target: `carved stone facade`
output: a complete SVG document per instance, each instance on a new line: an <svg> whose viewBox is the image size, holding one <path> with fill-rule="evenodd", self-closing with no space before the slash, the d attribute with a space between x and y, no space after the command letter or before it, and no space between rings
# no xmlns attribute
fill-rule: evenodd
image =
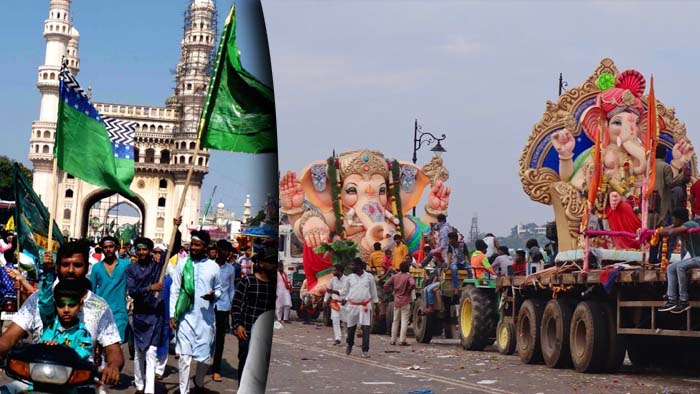
<svg viewBox="0 0 700 394"><path fill-rule="evenodd" d="M217 29L215 3L211 0L192 0L185 15L185 26L181 49L180 61L177 66L175 91L163 107L95 102L95 106L102 115L137 122L135 142L135 176L130 187L138 197L130 201L142 214L143 234L157 242L168 242L179 199L182 194L188 169L194 164L194 171L182 214L184 224L195 224L200 214L200 193L203 180L208 171L209 155L207 150L200 151L195 163L193 157L197 134L197 121L202 109L211 72ZM50 207L56 214L56 221L63 232L71 237L87 236L90 208L97 202L114 193L84 182L60 171L55 189L52 174L52 164L58 102L58 73L64 55L74 74L79 72L78 42L79 36L70 14L71 0L49 0L49 17L45 22L46 55L44 65L40 66L37 86L42 95L39 121L33 121L29 157L33 164L33 187L48 207L52 200L54 189L58 194L55 207Z"/></svg>

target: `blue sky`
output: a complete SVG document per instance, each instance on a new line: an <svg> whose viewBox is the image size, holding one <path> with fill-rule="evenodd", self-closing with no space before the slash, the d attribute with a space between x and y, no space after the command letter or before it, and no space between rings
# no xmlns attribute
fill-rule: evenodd
<svg viewBox="0 0 700 394"><path fill-rule="evenodd" d="M183 35L183 16L190 0L124 0L111 2L82 0L73 0L72 13L75 24L81 35L79 51L81 62L81 70L78 79L83 87L92 86L95 101L129 104L164 105L165 99L172 94L174 79L170 71L174 69L179 59L180 50L179 45ZM5 77L0 102L0 155L6 155L31 167L28 156L31 123L39 117L40 94L36 88L36 68L44 62L45 42L42 34L44 21L48 15L48 0L17 1L6 13L7 19L0 27L0 33L4 38L0 43L0 51L5 54L0 61L0 70ZM210 165L210 173L206 176L201 203L205 204L214 186L218 185L213 205L221 201L238 215L242 214L246 193L252 194L254 209L264 203L267 193L276 182L260 182L259 169L274 163L274 158L269 155L259 156L214 151ZM254 0L236 0L238 28L238 40L244 66L270 85L267 52L259 50L253 37L260 18L255 12ZM219 16L219 31L221 31L232 0L216 0Z"/></svg>
<svg viewBox="0 0 700 394"><path fill-rule="evenodd" d="M533 125L539 120L547 100L556 100L559 72L574 87L588 77L603 57L612 57L619 69L636 68L648 77L653 72L657 98L675 109L680 120L686 123L691 140L698 146L700 114L695 108L700 77L697 71L700 60L700 2L659 1L577 2L530 1L303 1L263 0L263 6L270 45L277 108L280 169L299 171L310 161L328 157L332 152L369 147L406 162L411 159L414 118L418 118L425 130L447 134L445 162L450 171L453 195L450 207L450 222L466 232L473 213L478 212L482 231L505 234L513 224L551 220L552 208L532 202L523 192L518 177L518 159ZM74 17L81 34L81 83L93 85L95 99L125 103L161 105L172 90L171 70L177 62L186 0L113 1L73 0ZM35 71L45 55L41 24L46 16L48 0L16 1L0 28L4 87L0 100L0 128L3 138L0 153L27 162L28 137L32 121L38 117L39 94L35 87ZM262 182L255 175L256 158L219 152L214 157L202 201L216 182L220 185L214 201L222 200L230 207L242 206L244 193ZM260 75L247 34L245 13L250 1L239 1L239 33L244 65ZM230 1L217 0L222 23ZM419 163L429 160L429 148L419 151Z"/></svg>

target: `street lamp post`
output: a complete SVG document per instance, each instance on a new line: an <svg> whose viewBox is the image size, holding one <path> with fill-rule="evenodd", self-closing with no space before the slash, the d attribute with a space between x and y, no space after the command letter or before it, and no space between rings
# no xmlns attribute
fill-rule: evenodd
<svg viewBox="0 0 700 394"><path fill-rule="evenodd" d="M561 96L563 92L568 86L568 82L564 81L563 78L563 73L560 73L559 80L559 96Z"/></svg>
<svg viewBox="0 0 700 394"><path fill-rule="evenodd" d="M424 143L428 145L433 144L431 143L436 142L436 145L430 150L438 155L447 151L441 146L440 142L445 140L446 136L444 133L439 137L437 137L431 133L422 131L422 127L418 124L416 118L414 125L414 130L413 151L412 160L413 164L417 164L417 152L421 147ZM414 206L412 213L415 217L416 210Z"/></svg>

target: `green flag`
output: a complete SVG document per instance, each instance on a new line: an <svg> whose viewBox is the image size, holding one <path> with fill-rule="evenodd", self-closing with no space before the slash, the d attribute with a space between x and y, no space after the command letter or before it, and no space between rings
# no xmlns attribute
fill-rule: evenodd
<svg viewBox="0 0 700 394"><path fill-rule="evenodd" d="M92 104L73 76L68 68L64 64L60 74L59 103L55 149L55 154L58 166L66 172L89 183L114 191L126 196L134 196L129 187L134 175L134 145L135 123L101 116Z"/></svg>
<svg viewBox="0 0 700 394"><path fill-rule="evenodd" d="M20 252L31 258L35 264L43 265L43 255L48 245L49 211L43 204L16 163L14 164L14 187L15 209L14 217L15 229L17 236L17 241ZM59 246L63 243L63 237L58 226L53 222L53 231L52 250L57 250ZM32 267L23 266L22 268L30 271Z"/></svg>
<svg viewBox="0 0 700 394"><path fill-rule="evenodd" d="M215 70L209 85L208 95L200 122L200 134L202 146L207 148L246 153L276 153L277 147L275 110L273 90L259 81L242 67L239 51L236 45L236 28L234 7L232 6L227 18L218 50Z"/></svg>

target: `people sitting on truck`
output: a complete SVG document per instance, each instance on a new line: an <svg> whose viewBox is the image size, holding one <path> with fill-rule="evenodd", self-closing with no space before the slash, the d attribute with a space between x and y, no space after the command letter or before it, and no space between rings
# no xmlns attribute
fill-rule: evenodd
<svg viewBox="0 0 700 394"><path fill-rule="evenodd" d="M424 313L427 314L434 312L434 306L436 302L436 296L435 291L439 288L441 281L441 274L444 268L444 265L438 266L432 269L426 269L427 276L424 281L425 285L424 290L423 288L426 308L425 307Z"/></svg>
<svg viewBox="0 0 700 394"><path fill-rule="evenodd" d="M368 267L368 271L376 275L377 276L381 276L385 270L384 265L385 253L381 249L381 243L375 242L373 245L373 252L370 253L369 258Z"/></svg>
<svg viewBox="0 0 700 394"><path fill-rule="evenodd" d="M688 290L688 285L689 279L687 274L689 269L700 268L700 233L689 233L689 229L700 227L697 222L689 220L688 210L683 208L678 208L673 210L672 215L672 226L662 228L659 232L659 237L674 236L681 236L686 249L691 257L675 263L670 264L667 268L667 293L666 291L667 303L658 311L669 311L673 313L681 313L690 310Z"/></svg>
<svg viewBox="0 0 700 394"><path fill-rule="evenodd" d="M535 272L543 269L544 260L544 256L542 252L536 239L529 239L526 243L526 248L528 252L529 256L529 260L528 265L527 274L531 274Z"/></svg>
<svg viewBox="0 0 700 394"><path fill-rule="evenodd" d="M483 240L480 239L475 242L476 251L472 254L471 259L471 268L473 271L474 278L480 279L486 277L488 273L492 275L496 275L486 255L487 250L488 246Z"/></svg>
<svg viewBox="0 0 700 394"><path fill-rule="evenodd" d="M487 233L483 239L486 243L488 247L486 252L486 256L488 257L490 261L495 261L495 259L498 255L498 251L500 246L498 241L493 233Z"/></svg>
<svg viewBox="0 0 700 394"><path fill-rule="evenodd" d="M436 260L435 256L431 253L432 249L429 245L425 245L423 249L424 258L419 263L420 268L425 268L431 265L431 263L434 267L436 264L435 260Z"/></svg>
<svg viewBox="0 0 700 394"><path fill-rule="evenodd" d="M511 267L513 264L513 260L509 253L509 250L507 246L500 246L498 249L497 256L494 261L492 265L491 265L495 273L499 276L504 276L508 275L508 267Z"/></svg>
<svg viewBox="0 0 700 394"><path fill-rule="evenodd" d="M516 252L515 260L512 267L512 275L517 276L522 276L526 275L527 262L526 257L526 252L519 248Z"/></svg>
<svg viewBox="0 0 700 394"><path fill-rule="evenodd" d="M459 242L459 237L458 232L454 231L448 234L447 262L449 263L453 288L455 289L459 288L458 270L471 270L466 261L470 255L467 245L463 242ZM471 277L471 271L468 276Z"/></svg>
<svg viewBox="0 0 700 394"><path fill-rule="evenodd" d="M384 272L393 270L393 254L392 249L388 248L384 250L384 260L383 262Z"/></svg>

